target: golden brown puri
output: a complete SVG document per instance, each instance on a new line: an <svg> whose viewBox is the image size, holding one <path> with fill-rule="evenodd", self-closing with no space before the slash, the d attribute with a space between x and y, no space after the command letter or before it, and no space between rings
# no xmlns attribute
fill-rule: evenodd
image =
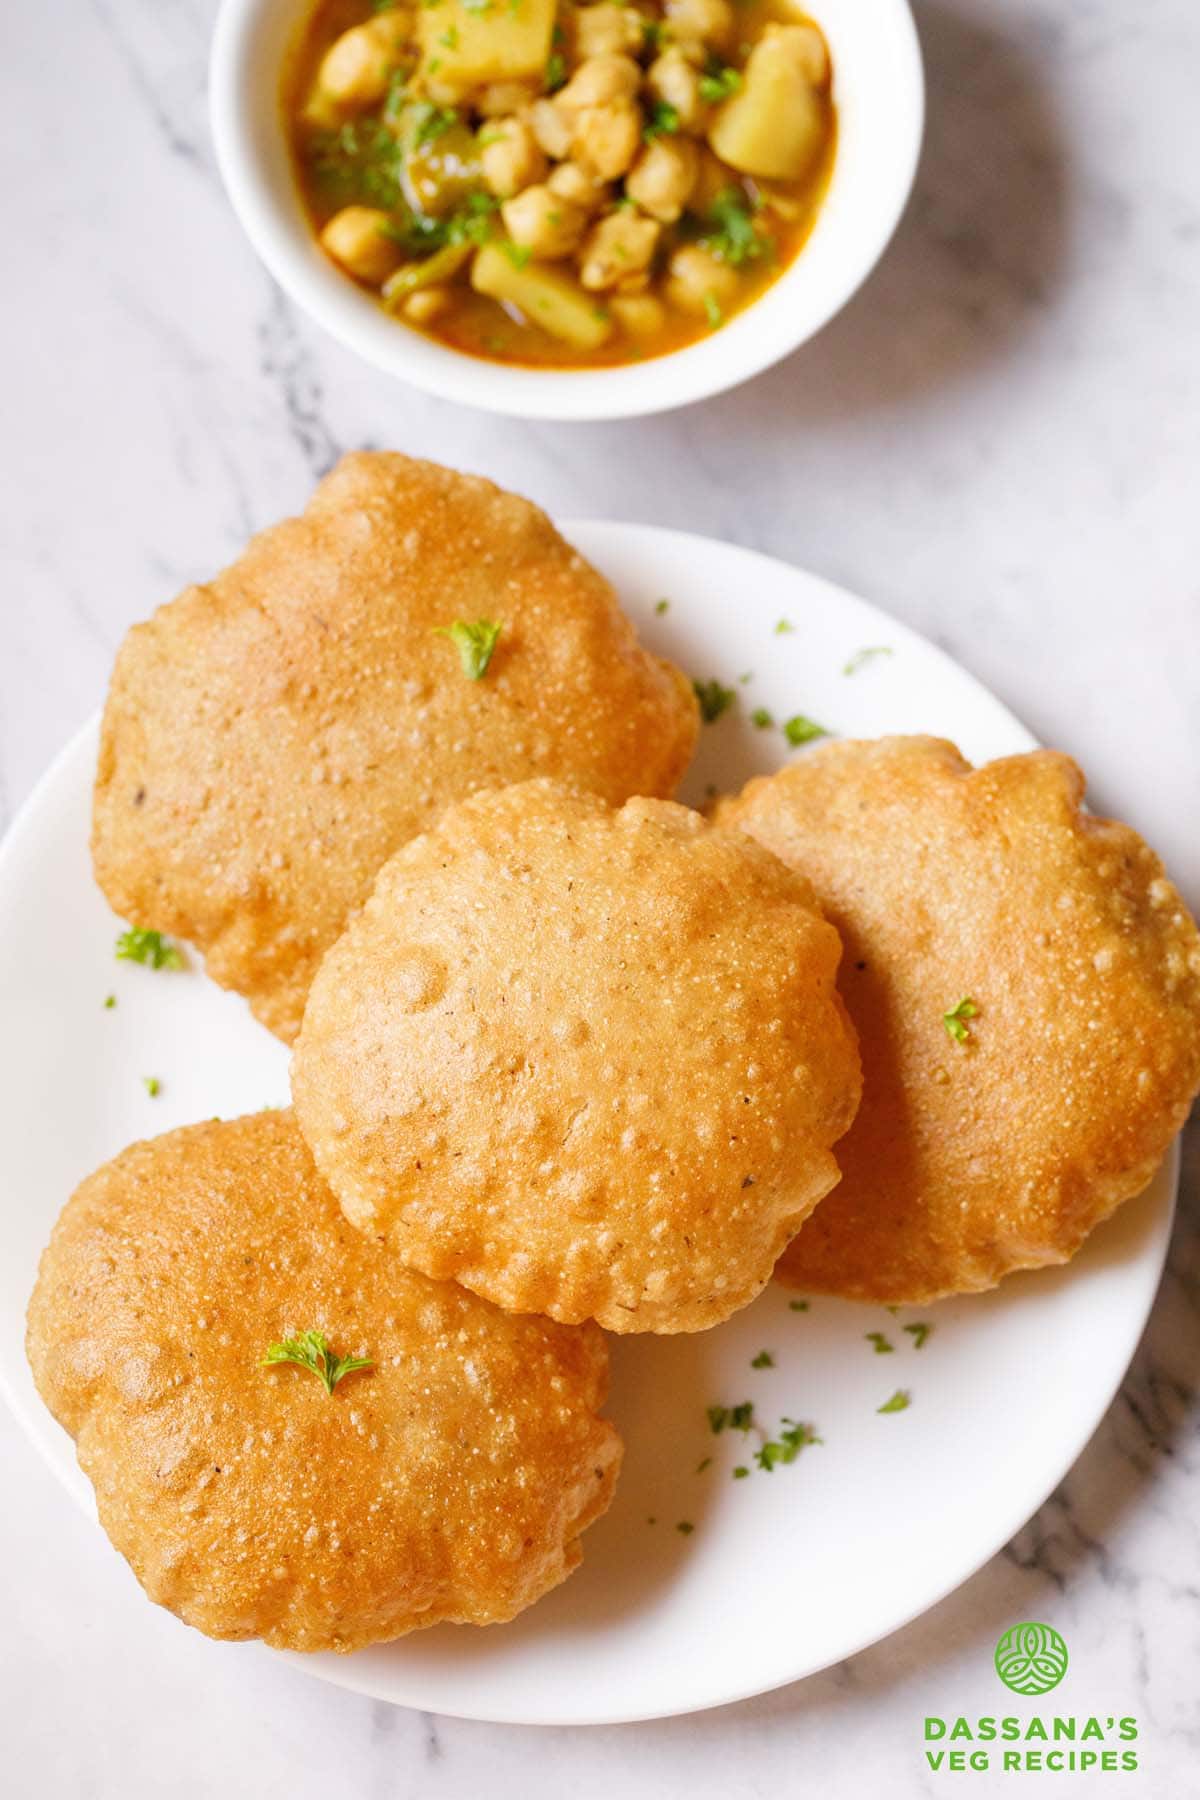
<svg viewBox="0 0 1200 1800"><path fill-rule="evenodd" d="M1156 856L1129 827L1081 813L1084 779L1070 759L1051 751L1008 757L973 771L949 742L919 737L824 745L719 808L720 820L748 832L808 876L846 944L840 986L858 1029L864 1065L863 1107L838 1152L844 1179L783 1256L778 1275L793 1286L873 1301L914 1302L991 1287L1010 1271L1067 1261L1097 1223L1146 1185L1180 1125L1200 1081L1200 935ZM943 1021L965 998L976 1005L960 1044Z"/></svg>
<svg viewBox="0 0 1200 1800"><path fill-rule="evenodd" d="M371 898L318 971L293 1060L293 1092L302 1130L350 1219L427 1274L453 1278L507 1308L576 1321L591 1317L615 1332L701 1330L725 1318L761 1290L790 1234L839 1177L831 1147L852 1120L860 1089L857 1047L834 985L840 942L812 904L808 885L762 849L673 803L635 798L619 809L538 780L464 802L386 864Z"/></svg>
<svg viewBox="0 0 1200 1800"><path fill-rule="evenodd" d="M304 514L264 532L213 582L190 589L129 633L119 654L104 719L95 797L93 852L97 879L118 914L194 941L215 980L246 995L259 1019L288 1042L295 1036L314 969L392 851L429 825L444 806L475 791L546 772L619 802L634 793L671 795L690 759L698 726L694 695L678 669L645 653L607 584L531 504L480 480L392 453L348 455L319 486ZM467 679L455 645L438 628L483 619L503 624L484 678Z"/></svg>
<svg viewBox="0 0 1200 1800"><path fill-rule="evenodd" d="M80 1185L58 1221L29 1307L27 1351L42 1398L75 1440L106 1531L153 1599L214 1638L253 1638L295 1650L351 1650L445 1620L481 1625L510 1619L561 1581L580 1560L579 1533L608 1507L621 1457L616 1431L595 1413L605 1397L608 1358L600 1332L511 1317L459 1288L404 1270L395 1254L351 1229L315 1169L289 1111L193 1126L131 1147ZM372 1358L372 1369L344 1376L331 1393L304 1367L259 1365L268 1345L307 1329L323 1330L334 1352Z"/></svg>

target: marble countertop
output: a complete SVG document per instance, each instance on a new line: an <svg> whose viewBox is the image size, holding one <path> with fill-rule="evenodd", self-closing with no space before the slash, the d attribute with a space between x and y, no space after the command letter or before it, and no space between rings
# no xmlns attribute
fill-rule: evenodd
<svg viewBox="0 0 1200 1800"><path fill-rule="evenodd" d="M453 408L386 382L331 345L280 296L243 241L216 179L205 119L205 63L213 0L49 0L4 13L0 84L17 173L6 191L3 596L0 606L0 823L14 812L63 740L100 701L115 645L131 621L235 553L249 532L297 505L343 447L390 445L488 473L563 515L652 520L753 544L845 583L935 639L1002 696L1040 737L1079 756L1098 806L1130 818L1160 849L1194 905L1200 900L1200 520L1200 117L1194 98L1200 15L1192 0L917 0L930 86L930 133L913 203L884 265L842 316L786 365L713 404L644 422L590 427L519 424ZM1123 1392L1076 1469L1007 1550L934 1612L847 1664L768 1698L691 1719L607 1730L533 1732L422 1717L326 1688L254 1647L213 1646L145 1603L123 1567L0 1413L5 1614L0 1701L5 1791L16 1800L150 1800L150 1796L361 1797L593 1796L930 1795L954 1777L923 1772L924 1713L995 1711L990 1645L1006 1622L1049 1616L1065 1631L1097 1712L1139 1715L1143 1774L1040 1777L1040 1792L1169 1796L1198 1792L1200 1230L1200 1137L1193 1128L1174 1252L1158 1305ZM977 1774L971 1792L1006 1784Z"/></svg>

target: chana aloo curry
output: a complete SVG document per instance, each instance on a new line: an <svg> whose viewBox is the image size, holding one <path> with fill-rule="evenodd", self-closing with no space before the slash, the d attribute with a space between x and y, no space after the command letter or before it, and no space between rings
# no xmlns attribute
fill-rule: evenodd
<svg viewBox="0 0 1200 1800"><path fill-rule="evenodd" d="M610 365L674 350L707 334L760 294L796 256L811 228L828 182L837 140L828 46L813 21L781 0L602 0L582 5L536 0L320 0L307 22L285 76L284 101L301 191L325 253L399 319L462 351L504 362L564 367Z"/></svg>

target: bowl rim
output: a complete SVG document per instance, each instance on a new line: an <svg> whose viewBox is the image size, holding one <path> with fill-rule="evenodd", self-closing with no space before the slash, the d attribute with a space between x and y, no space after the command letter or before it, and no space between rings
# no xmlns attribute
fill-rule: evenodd
<svg viewBox="0 0 1200 1800"><path fill-rule="evenodd" d="M841 311L873 270L893 236L910 197L920 155L925 124L925 82L918 36L909 0L874 0L872 27L887 26L888 74L898 103L886 160L877 152L874 224L833 267L799 313L790 303L804 294L825 217L836 196L846 210L838 174L853 184L859 173L852 160L847 178L845 120L831 183L811 237L792 264L752 303L711 336L647 361L596 369L538 369L490 361L457 351L387 317L376 300L328 262L301 215L298 191L294 213L278 202L283 165L291 185L290 154L280 131L275 145L278 61L273 57L270 116L262 106L257 39L289 9L298 19L309 0L221 0L212 40L209 69L210 122L219 173L236 217L263 265L292 301L339 343L370 366L433 396L504 416L563 422L597 422L645 416L704 401L748 381L795 351ZM826 0L835 15L845 0Z"/></svg>

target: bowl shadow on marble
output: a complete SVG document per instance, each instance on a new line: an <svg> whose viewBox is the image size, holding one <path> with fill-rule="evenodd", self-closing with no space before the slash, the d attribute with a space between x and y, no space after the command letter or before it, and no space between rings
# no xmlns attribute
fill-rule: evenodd
<svg viewBox="0 0 1200 1800"><path fill-rule="evenodd" d="M1122 1567L1119 1541L1123 1522L1150 1502L1153 1485L1176 1460L1185 1435L1195 1429L1200 1377L1200 1105L1186 1130L1176 1222L1160 1292L1122 1389L1072 1470L1026 1526L982 1570L918 1619L841 1664L759 1698L659 1725L661 1730L720 1731L732 1711L749 1723L787 1730L804 1717L853 1703L869 1710L906 1682L937 1695L953 1693L955 1670L988 1665L997 1636L1017 1618L1053 1618L1071 1589L1088 1573L1105 1587L1123 1592L1133 1577ZM1101 1254L1120 1255L1120 1214L1106 1243ZM914 1718L922 1707L919 1692L913 1700ZM1101 1617L1092 1624L1099 1634L1107 1622Z"/></svg>
<svg viewBox="0 0 1200 1800"><path fill-rule="evenodd" d="M909 396L970 375L978 366L1003 357L1047 314L1059 281L1070 222L1070 159L1038 62L1053 46L1029 41L1028 24L1005 20L1000 8L986 27L940 3L918 11L928 88L927 134L912 200L880 267L843 313L783 364L712 404L757 431L901 405Z"/></svg>

